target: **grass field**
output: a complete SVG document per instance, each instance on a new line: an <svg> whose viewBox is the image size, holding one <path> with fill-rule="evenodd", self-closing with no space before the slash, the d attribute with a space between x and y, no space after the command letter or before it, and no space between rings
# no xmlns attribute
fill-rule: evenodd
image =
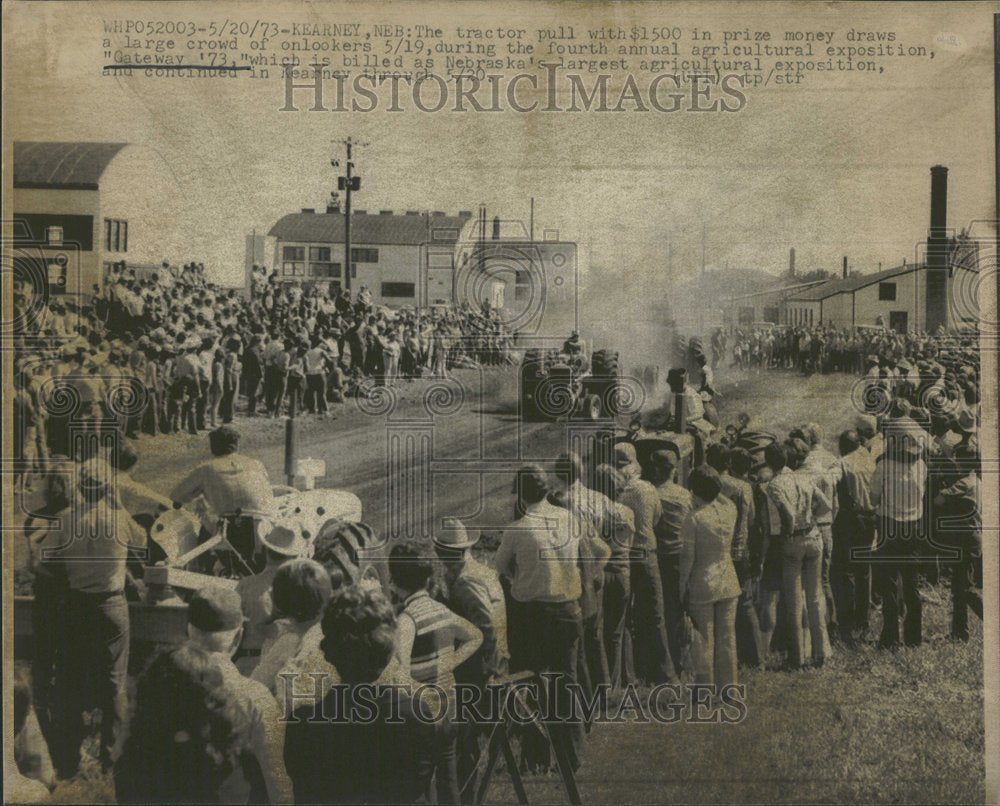
<svg viewBox="0 0 1000 806"><path fill-rule="evenodd" d="M925 588L924 645L889 653L867 645L853 651L838 647L823 669L800 672L741 670L741 682L746 685L747 716L740 724L597 724L590 735L578 781L584 803L738 802L742 803L853 802L876 803L967 803L984 801L983 647L981 623L971 619L972 640L964 644L947 640L951 603L946 588ZM853 379L841 375L803 379L784 373L723 378L723 419L729 421L741 410L762 417L765 426L779 434L810 419L826 429L828 447L834 447L836 432L852 423L855 413L849 400ZM53 795L56 802L114 802L110 781L88 768L74 781L61 783ZM530 777L526 786L532 803L566 802L558 777ZM513 788L498 774L488 794L488 803L514 802ZM872 627L877 635L879 615L874 613Z"/></svg>

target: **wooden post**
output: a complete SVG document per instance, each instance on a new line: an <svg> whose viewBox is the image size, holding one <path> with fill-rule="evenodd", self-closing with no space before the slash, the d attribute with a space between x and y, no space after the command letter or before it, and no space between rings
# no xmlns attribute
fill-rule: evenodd
<svg viewBox="0 0 1000 806"><path fill-rule="evenodd" d="M298 458L297 426L296 415L296 398L294 395L290 403L289 416L286 422L285 441L285 473L288 486L294 487L294 480Z"/></svg>

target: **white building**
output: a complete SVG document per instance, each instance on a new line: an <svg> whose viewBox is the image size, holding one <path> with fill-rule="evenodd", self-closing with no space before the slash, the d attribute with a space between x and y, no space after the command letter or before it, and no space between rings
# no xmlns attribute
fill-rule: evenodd
<svg viewBox="0 0 1000 806"><path fill-rule="evenodd" d="M375 301L383 304L424 306L453 299L454 249L463 225L471 216L470 211L451 216L440 212L426 213L411 211L401 214L386 209L374 215L358 209L351 215L351 289L355 292L365 285ZM328 283L331 288L340 289L344 283L345 216L335 209L322 214L306 207L301 212L287 215L278 220L268 233L275 240L274 265L282 282Z"/></svg>
<svg viewBox="0 0 1000 806"><path fill-rule="evenodd" d="M13 260L16 272L39 291L55 294L89 294L95 285L101 286L105 272L112 263L123 262L132 267L156 267L164 261L183 262L184 239L179 222L178 193L175 180L161 156L148 149L123 143L77 142L15 142L13 148L13 190L12 199L14 246Z"/></svg>

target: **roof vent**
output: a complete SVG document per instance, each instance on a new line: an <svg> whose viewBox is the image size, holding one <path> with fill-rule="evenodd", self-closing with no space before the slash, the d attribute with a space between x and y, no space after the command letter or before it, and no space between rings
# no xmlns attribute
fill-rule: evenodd
<svg viewBox="0 0 1000 806"><path fill-rule="evenodd" d="M379 215L385 216L389 216L393 215L393 211L391 210L379 210Z"/></svg>
<svg viewBox="0 0 1000 806"><path fill-rule="evenodd" d="M313 208L302 208L301 211L304 214L313 214L315 213L315 209Z"/></svg>
<svg viewBox="0 0 1000 806"><path fill-rule="evenodd" d="M434 216L442 216L440 217L446 216L446 213L442 211L433 211L432 214Z"/></svg>
<svg viewBox="0 0 1000 806"><path fill-rule="evenodd" d="M415 216L420 215L420 212L416 210L407 210L405 214L408 216Z"/></svg>
<svg viewBox="0 0 1000 806"><path fill-rule="evenodd" d="M365 215L367 214L367 210L365 209L357 209L352 212L357 215Z"/></svg>

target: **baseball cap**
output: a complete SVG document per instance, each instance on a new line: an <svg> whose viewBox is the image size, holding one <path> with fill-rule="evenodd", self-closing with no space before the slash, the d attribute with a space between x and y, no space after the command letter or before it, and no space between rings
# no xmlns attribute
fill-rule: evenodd
<svg viewBox="0 0 1000 806"><path fill-rule="evenodd" d="M243 624L243 616L240 595L233 589L216 586L208 586L196 592L189 603L188 612L188 620L191 625L204 632L221 632L235 630Z"/></svg>

